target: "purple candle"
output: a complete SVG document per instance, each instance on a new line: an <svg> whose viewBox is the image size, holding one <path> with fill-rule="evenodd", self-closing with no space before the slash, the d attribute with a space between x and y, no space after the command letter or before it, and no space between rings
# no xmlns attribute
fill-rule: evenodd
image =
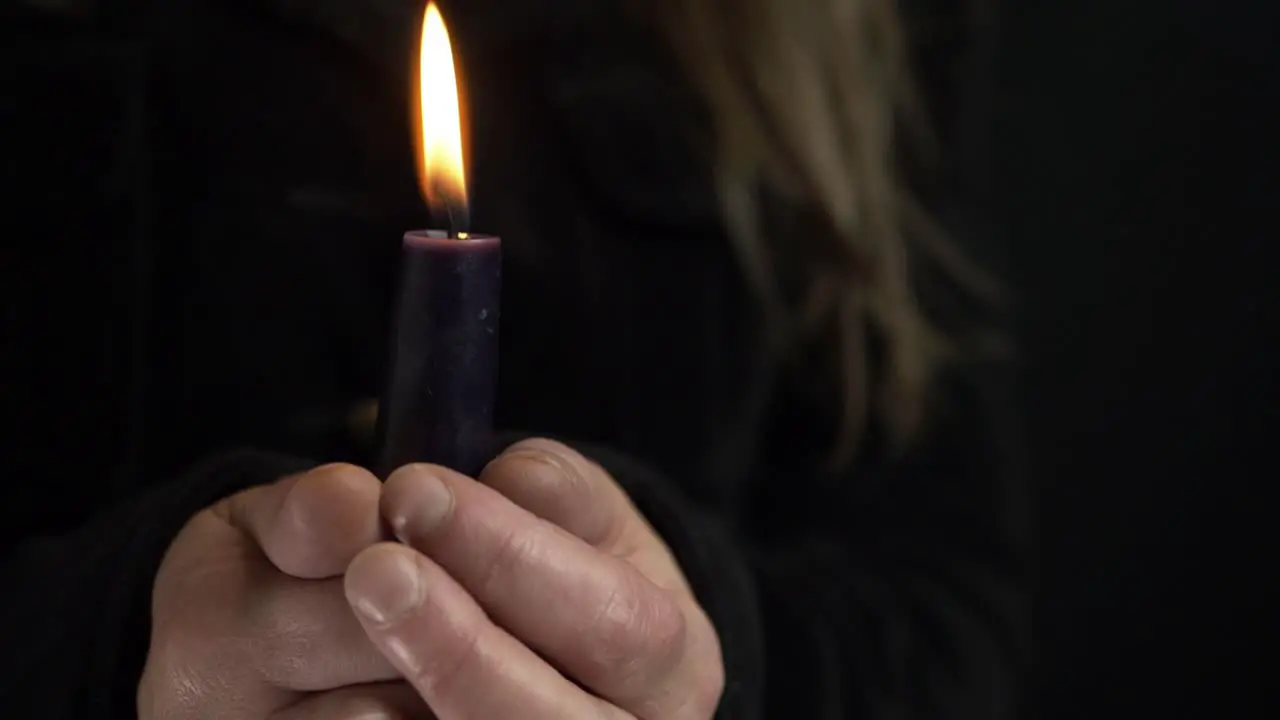
<svg viewBox="0 0 1280 720"><path fill-rule="evenodd" d="M501 258L499 238L488 236L451 237L446 231L416 231L405 234L403 246L403 268L386 391L379 419L382 427L380 469L385 474L409 462L428 461L474 475L486 459L482 456L490 442L496 385Z"/></svg>
<svg viewBox="0 0 1280 720"><path fill-rule="evenodd" d="M401 279L392 337L390 365L378 419L381 448L377 470L383 477L406 463L422 461L444 465L471 475L479 472L490 444L497 377L501 249L498 237L467 233L468 214L457 85L447 27L433 2L425 11L420 62L418 152L420 186L434 218L447 219L448 229L409 232L404 235Z"/></svg>

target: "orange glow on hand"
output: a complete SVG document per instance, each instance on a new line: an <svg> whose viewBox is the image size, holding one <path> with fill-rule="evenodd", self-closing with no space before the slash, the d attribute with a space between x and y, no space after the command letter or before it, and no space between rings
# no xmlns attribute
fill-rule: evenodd
<svg viewBox="0 0 1280 720"><path fill-rule="evenodd" d="M446 213L452 208L466 209L467 203L467 186L462 148L461 117L458 86L449 34L442 15L435 3L431 2L427 6L424 16L419 61L419 114L418 143L419 147L418 180L424 198L434 213Z"/></svg>

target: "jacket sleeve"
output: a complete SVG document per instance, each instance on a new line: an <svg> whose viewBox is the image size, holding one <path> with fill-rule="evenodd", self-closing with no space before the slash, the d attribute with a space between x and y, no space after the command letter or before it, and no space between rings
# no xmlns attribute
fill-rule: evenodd
<svg viewBox="0 0 1280 720"><path fill-rule="evenodd" d="M795 717L808 719L1008 718L1016 714L1028 638L1028 503L1002 389L1008 370L993 369L948 379L931 428L900 461L863 469L832 481L774 473L764 494L766 511L730 530L691 505L671 482L634 461L600 448L579 446L614 474L673 550L721 637L726 667L727 689L718 717L724 720ZM780 534L768 528L773 513L802 519Z"/></svg>
<svg viewBox="0 0 1280 720"><path fill-rule="evenodd" d="M769 717L778 716L801 698L805 718L1007 718L1016 714L1020 679L1027 651L1028 605L1029 497L1022 480L1000 369L992 368L947 379L934 421L917 446L898 461L840 479L826 489L813 489L806 503L811 529L757 544L752 552L766 625Z"/></svg>
<svg viewBox="0 0 1280 720"><path fill-rule="evenodd" d="M150 600L153 579L167 548L189 518L207 506L235 492L306 468L310 464L299 459L253 451L240 451L211 459L178 479L101 514L83 526L65 534L27 540L7 552L0 573L0 634L7 648L0 662L0 704L6 715L39 718L136 718L136 693L149 642Z"/></svg>

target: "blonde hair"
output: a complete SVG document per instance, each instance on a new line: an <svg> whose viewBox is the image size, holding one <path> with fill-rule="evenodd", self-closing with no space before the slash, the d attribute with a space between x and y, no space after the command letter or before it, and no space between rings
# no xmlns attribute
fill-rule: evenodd
<svg viewBox="0 0 1280 720"><path fill-rule="evenodd" d="M849 461L871 416L879 415L898 446L914 435L924 415L930 381L949 347L923 313L912 287L913 255L926 252L979 285L984 279L925 225L922 214L914 211L899 176L898 137L902 119L915 116L902 27L893 0L669 0L668 27L685 65L706 101L717 142L717 177L724 214L743 266L772 309L781 306L776 259L799 258L807 291L803 306L786 313L785 336L795 341L795 328L836 328L844 390L842 427L836 461ZM766 231L761 195L771 194L818 217L816 232L787 237ZM872 378L873 346L880 348L879 374Z"/></svg>

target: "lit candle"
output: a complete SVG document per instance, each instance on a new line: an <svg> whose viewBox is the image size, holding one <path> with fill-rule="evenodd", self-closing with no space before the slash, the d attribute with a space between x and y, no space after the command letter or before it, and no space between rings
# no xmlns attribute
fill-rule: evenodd
<svg viewBox="0 0 1280 720"><path fill-rule="evenodd" d="M498 237L469 233L469 216L457 80L448 30L435 3L428 4L424 16L419 66L417 142L419 185L435 221L447 220L447 228L406 232L403 242L401 282L392 336L390 365L379 413L380 456L377 469L382 476L407 463L423 461L444 465L468 474L478 473L490 441L496 389L501 255Z"/></svg>

